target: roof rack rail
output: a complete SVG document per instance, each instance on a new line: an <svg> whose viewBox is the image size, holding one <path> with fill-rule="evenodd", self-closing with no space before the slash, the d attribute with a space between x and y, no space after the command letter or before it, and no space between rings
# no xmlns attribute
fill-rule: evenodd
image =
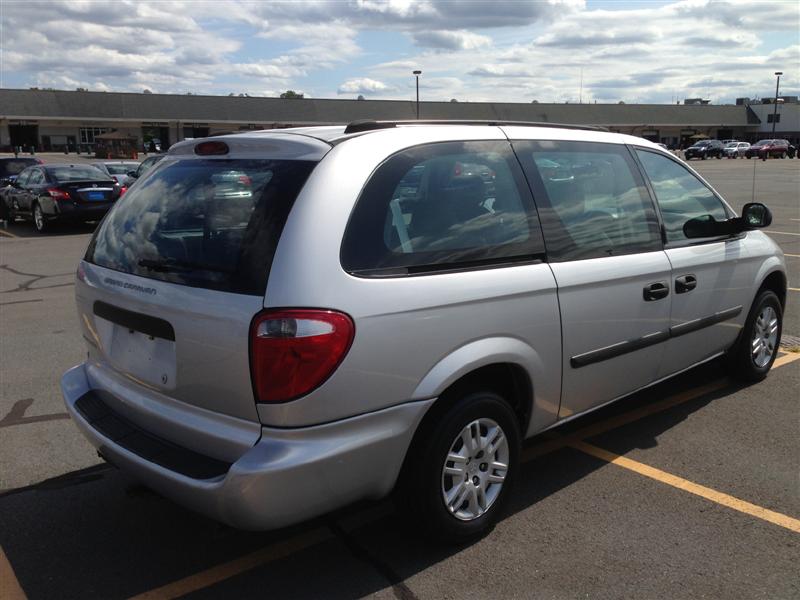
<svg viewBox="0 0 800 600"><path fill-rule="evenodd" d="M357 120L347 125L344 131L345 135L390 128L402 125L474 125L497 126L522 126L585 130L608 132L607 128L599 126L569 124L548 122L492 120L405 120L391 121Z"/></svg>

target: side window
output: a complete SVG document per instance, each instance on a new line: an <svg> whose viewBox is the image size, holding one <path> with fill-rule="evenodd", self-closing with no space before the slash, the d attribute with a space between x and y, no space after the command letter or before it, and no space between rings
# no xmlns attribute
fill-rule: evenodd
<svg viewBox="0 0 800 600"><path fill-rule="evenodd" d="M728 219L729 216L724 206L708 187L680 163L658 154L642 150L636 150L654 190L667 234L667 241L671 243L682 242L687 239L683 232L683 224L690 219L709 214L719 221Z"/></svg>
<svg viewBox="0 0 800 600"><path fill-rule="evenodd" d="M559 141L539 141L535 142L514 142L513 146L522 163L533 189L542 222L549 260L558 262L621 255L658 250L662 248L657 217L643 181L627 148L619 145L585 142Z"/></svg>
<svg viewBox="0 0 800 600"><path fill-rule="evenodd" d="M34 169L31 173L27 181L27 186L30 186L39 185L45 182L44 175L39 169Z"/></svg>
<svg viewBox="0 0 800 600"><path fill-rule="evenodd" d="M22 171L17 178L16 182L20 187L24 187L27 183L30 176L33 170L34 169L27 169Z"/></svg>
<svg viewBox="0 0 800 600"><path fill-rule="evenodd" d="M524 178L508 142L439 142L409 149L390 157L376 169L361 194L346 230L341 253L342 266L348 271L363 274L400 274L527 258L544 252L538 219Z"/></svg>

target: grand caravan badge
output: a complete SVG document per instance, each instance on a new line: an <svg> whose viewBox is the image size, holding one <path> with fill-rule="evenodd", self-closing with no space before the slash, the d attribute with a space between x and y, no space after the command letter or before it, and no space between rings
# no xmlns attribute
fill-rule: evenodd
<svg viewBox="0 0 800 600"><path fill-rule="evenodd" d="M102 281L108 285L151 295L156 295L157 291L154 287L147 287L107 277Z"/></svg>

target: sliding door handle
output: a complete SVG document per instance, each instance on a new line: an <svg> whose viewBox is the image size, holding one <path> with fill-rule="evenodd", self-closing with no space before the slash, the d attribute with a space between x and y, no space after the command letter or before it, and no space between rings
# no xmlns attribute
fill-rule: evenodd
<svg viewBox="0 0 800 600"><path fill-rule="evenodd" d="M685 293L695 289L697 283L697 279L694 275L689 274L676 278L675 283L675 290L677 294Z"/></svg>

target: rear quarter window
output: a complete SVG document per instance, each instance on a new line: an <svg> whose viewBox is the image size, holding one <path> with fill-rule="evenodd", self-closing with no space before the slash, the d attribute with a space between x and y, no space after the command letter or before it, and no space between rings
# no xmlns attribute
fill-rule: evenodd
<svg viewBox="0 0 800 600"><path fill-rule="evenodd" d="M393 155L378 167L365 186L348 223L342 246L341 261L346 271L363 276L388 276L494 264L526 259L543 252L543 244L537 216L524 177L508 143L488 141L438 143L415 147Z"/></svg>
<svg viewBox="0 0 800 600"><path fill-rule="evenodd" d="M295 198L315 165L314 161L272 160L201 159L174 160L168 159L119 200L97 230L86 254L86 261L118 271L189 286L253 295L263 295L275 247Z"/></svg>

